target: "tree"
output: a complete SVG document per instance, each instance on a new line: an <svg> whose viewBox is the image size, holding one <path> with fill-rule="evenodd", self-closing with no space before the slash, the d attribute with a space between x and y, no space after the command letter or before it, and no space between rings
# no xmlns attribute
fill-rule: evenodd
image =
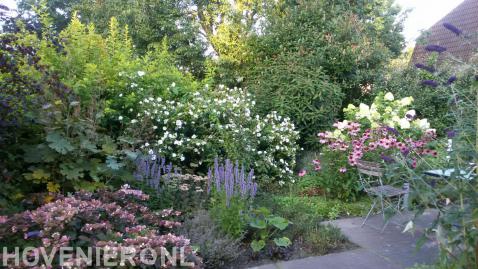
<svg viewBox="0 0 478 269"><path fill-rule="evenodd" d="M136 1L122 0L80 0L68 1L46 0L20 0L19 8L22 13L28 13L44 2L48 12L52 18L54 29L60 31L65 28L75 11L77 11L82 22L94 24L97 31L103 34L107 33L111 17L116 17L120 25L127 25L135 47L135 51L143 54L147 52L148 48L162 44L163 40L167 40L169 51L175 56L177 65L185 72L189 72L199 78L203 78L205 74L205 65L204 67L206 44L199 34L199 25L188 1L164 0L140 0Z"/></svg>
<svg viewBox="0 0 478 269"><path fill-rule="evenodd" d="M311 130L310 126L325 126L337 117L342 104L355 102L371 89L374 81L381 76L384 67L390 59L398 55L403 45L403 37L401 33L401 21L397 19L398 9L394 8L389 0L367 0L359 1L337 0L330 1L320 0L318 1L284 1L267 14L267 22L261 31L248 40L251 51L250 61L244 69L245 85L258 96L258 104L265 104L264 110L282 110L285 116L300 120L296 122L304 137L311 138L317 130ZM294 95L312 97L320 94L325 101L332 97L333 102L325 102L316 110L325 114L318 123L315 117L303 118L316 103L313 98L306 100L300 97L300 103L294 103L287 109L282 106L284 96L274 101L275 94L285 92L287 87L304 93L294 93ZM340 95L332 94L323 94L334 87L313 87L313 85L324 85L324 79L341 88L343 102L335 100ZM293 70L277 67L285 64L283 59L288 59L289 64L294 66L294 70L321 70L322 75L311 76L310 72L294 73L294 77L289 76ZM305 80L316 92L310 94L311 87L302 87ZM330 104L338 105L337 109L324 109ZM274 76L263 70L275 70Z"/></svg>

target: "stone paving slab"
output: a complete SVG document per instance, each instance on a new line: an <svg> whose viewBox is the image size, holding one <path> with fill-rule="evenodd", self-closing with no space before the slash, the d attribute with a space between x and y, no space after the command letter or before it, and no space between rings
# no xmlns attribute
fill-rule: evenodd
<svg viewBox="0 0 478 269"><path fill-rule="evenodd" d="M344 252L295 260L280 262L273 264L269 264L251 268L252 269L322 269L398 269L407 268L415 264L420 263L429 264L434 262L438 256L438 250L436 242L428 240L421 249L416 249L416 242L421 236L423 231L433 220L436 216L436 212L428 211L421 218L416 221L415 234L403 233L402 232L406 224L411 218L410 214L399 215L392 218L383 233L380 232L383 224L383 220L381 215L371 216L364 228L360 228L363 218L352 218L335 220L326 223L339 227L344 235L352 242L359 246L360 248Z"/></svg>
<svg viewBox="0 0 478 269"><path fill-rule="evenodd" d="M401 267L395 265L384 258L374 254L364 249L357 249L355 250L321 256L313 257L270 264L249 268L252 269L380 269L400 269Z"/></svg>
<svg viewBox="0 0 478 269"><path fill-rule="evenodd" d="M376 255L385 257L395 264L400 266L400 268L405 268L410 267L417 263L424 263L429 264L434 262L438 256L438 246L435 241L429 240L418 250L416 244L417 240L421 238L423 234L423 230L435 219L436 213L432 211L428 211L415 222L415 233L403 233L404 227L412 217L410 214L398 215L392 218L383 233L380 232L383 225L383 218L379 215L371 217L363 228L360 227L363 221L363 218L356 218L342 219L330 222L333 225L339 227L344 235L352 242Z"/></svg>

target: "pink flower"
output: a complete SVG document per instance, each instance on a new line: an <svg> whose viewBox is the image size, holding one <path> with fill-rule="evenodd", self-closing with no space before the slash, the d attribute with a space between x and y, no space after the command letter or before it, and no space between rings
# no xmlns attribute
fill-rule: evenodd
<svg viewBox="0 0 478 269"><path fill-rule="evenodd" d="M302 169L298 174L299 177L302 177L306 175L306 170L304 169Z"/></svg>
<svg viewBox="0 0 478 269"><path fill-rule="evenodd" d="M339 170L340 173L346 173L347 171L348 170L344 167L341 167Z"/></svg>
<svg viewBox="0 0 478 269"><path fill-rule="evenodd" d="M316 165L314 168L315 171L320 171L321 169L321 165Z"/></svg>
<svg viewBox="0 0 478 269"><path fill-rule="evenodd" d="M6 223L8 219L8 217L6 216L0 216L0 224Z"/></svg>

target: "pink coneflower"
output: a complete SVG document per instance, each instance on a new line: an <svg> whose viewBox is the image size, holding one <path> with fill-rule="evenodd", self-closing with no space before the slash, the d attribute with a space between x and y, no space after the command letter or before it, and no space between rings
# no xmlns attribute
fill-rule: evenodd
<svg viewBox="0 0 478 269"><path fill-rule="evenodd" d="M344 167L341 167L339 170L340 173L346 173L347 171L348 170Z"/></svg>
<svg viewBox="0 0 478 269"><path fill-rule="evenodd" d="M305 169L301 169L303 170L299 171L298 176L301 177L305 176L307 172L306 171Z"/></svg>

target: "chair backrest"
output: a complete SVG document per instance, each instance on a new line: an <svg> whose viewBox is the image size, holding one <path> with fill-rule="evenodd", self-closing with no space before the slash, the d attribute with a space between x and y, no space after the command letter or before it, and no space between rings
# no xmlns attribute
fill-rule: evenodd
<svg viewBox="0 0 478 269"><path fill-rule="evenodd" d="M382 164L367 161L359 160L356 165L359 173L359 178L365 190L369 187L377 186L379 185L383 185L382 181L382 177L384 174L384 170L381 165Z"/></svg>

